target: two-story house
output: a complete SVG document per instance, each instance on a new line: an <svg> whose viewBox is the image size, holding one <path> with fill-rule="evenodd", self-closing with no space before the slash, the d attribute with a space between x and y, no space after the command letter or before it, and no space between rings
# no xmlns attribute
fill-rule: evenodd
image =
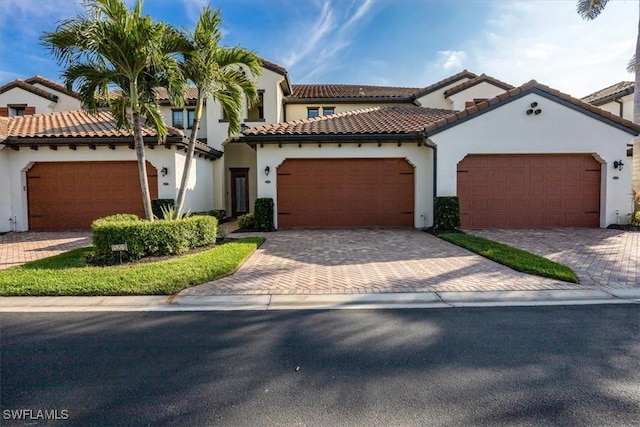
<svg viewBox="0 0 640 427"><path fill-rule="evenodd" d="M533 81L519 87L466 70L425 87L385 87L364 85L314 84L292 85L285 68L263 60L264 73L256 80L261 99L254 105L244 105L244 135L228 139L226 119L219 104L208 98L198 136L200 141L185 203L189 210L225 209L231 217L252 211L256 197L272 197L276 206L275 218L278 228L302 227L427 226L432 225L434 196L459 196L464 227L499 227L605 226L625 220L630 212L631 171L618 166L626 154L627 145L640 128L625 119ZM107 111L95 117L73 107L66 111L55 108L64 93L43 87L23 88L27 83L13 82L0 88L0 108L5 107L8 117L0 120L0 231L61 228L86 228L93 218L115 212L142 212L130 134L116 129ZM186 89L184 106L171 106L162 90L157 93L167 125L171 126L168 138L160 145L151 128L144 131L152 197L175 198L184 163L184 150L193 119L195 90ZM26 99L26 93L42 90L48 111ZM10 105L37 106L19 118Z"/></svg>

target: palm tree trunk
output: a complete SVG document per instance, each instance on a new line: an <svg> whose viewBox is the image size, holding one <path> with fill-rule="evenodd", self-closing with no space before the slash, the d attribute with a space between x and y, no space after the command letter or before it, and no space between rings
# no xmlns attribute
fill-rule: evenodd
<svg viewBox="0 0 640 427"><path fill-rule="evenodd" d="M633 122L640 125L640 14L639 12L638 31L636 45L636 53L634 98L633 103ZM633 174L632 183L633 190L640 193L640 137L634 137L633 144L632 173ZM640 201L636 197L635 210L640 210Z"/></svg>
<svg viewBox="0 0 640 427"><path fill-rule="evenodd" d="M182 213L186 196L186 190L191 168L195 150L195 146L201 117L203 101L202 97L199 93L198 97L198 101L194 115L194 121L192 127L187 150L180 186L175 207L175 219L179 218Z"/></svg>
<svg viewBox="0 0 640 427"><path fill-rule="evenodd" d="M144 148L144 144L142 135L140 113L136 111L137 112L133 112L134 140L135 149L138 165L139 176L146 219L153 221L153 214L147 174L146 159Z"/></svg>

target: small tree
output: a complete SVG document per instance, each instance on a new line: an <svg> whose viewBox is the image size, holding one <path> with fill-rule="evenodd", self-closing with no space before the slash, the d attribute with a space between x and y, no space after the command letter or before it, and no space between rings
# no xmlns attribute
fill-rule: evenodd
<svg viewBox="0 0 640 427"><path fill-rule="evenodd" d="M258 94L254 79L262 73L262 63L254 53L244 48L220 46L221 36L221 18L220 11L215 11L208 5L203 10L198 20L194 31L185 35L189 48L184 54L182 65L183 75L197 87L197 101L191 133L175 209L176 216L180 215L184 207L187 184L191 169L204 101L209 96L220 103L229 122L228 136L239 133L245 96L249 105L257 100Z"/></svg>
<svg viewBox="0 0 640 427"><path fill-rule="evenodd" d="M98 106L107 102L119 128L132 129L144 208L147 219L153 220L152 208L146 169L146 162L142 132L143 122L156 130L159 140L163 140L167 132L155 95L155 88L162 86L166 88L172 101L176 103L183 103L183 78L175 55L187 49L179 32L167 24L156 22L148 16L142 16L142 0L137 0L133 9L129 10L123 0L85 0L86 14L60 22L54 32L45 32L41 38L42 43L49 48L59 63L64 66L63 77L66 85L70 90L76 83L84 107L91 112L97 112ZM113 100L109 94L111 88L117 88L119 95Z"/></svg>

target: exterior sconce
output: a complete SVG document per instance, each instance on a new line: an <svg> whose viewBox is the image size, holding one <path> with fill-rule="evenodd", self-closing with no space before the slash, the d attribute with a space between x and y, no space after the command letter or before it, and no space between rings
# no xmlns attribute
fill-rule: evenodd
<svg viewBox="0 0 640 427"><path fill-rule="evenodd" d="M529 115L533 114L538 115L542 113L541 109L537 108L538 104L537 102L532 102L530 105L531 108L526 111L526 114Z"/></svg>
<svg viewBox="0 0 640 427"><path fill-rule="evenodd" d="M616 169L620 171L624 170L623 169L624 164L623 164L622 160L617 160L613 162L613 166L615 170Z"/></svg>
<svg viewBox="0 0 640 427"><path fill-rule="evenodd" d="M268 176L270 172L270 167L268 166L266 166L264 170L265 175Z"/></svg>
<svg viewBox="0 0 640 427"><path fill-rule="evenodd" d="M161 173L162 177L165 177L168 173L168 169L166 166L161 168Z"/></svg>

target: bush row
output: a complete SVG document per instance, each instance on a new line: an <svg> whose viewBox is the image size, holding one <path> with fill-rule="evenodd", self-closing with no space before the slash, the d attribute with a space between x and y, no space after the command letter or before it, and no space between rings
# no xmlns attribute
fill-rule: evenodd
<svg viewBox="0 0 640 427"><path fill-rule="evenodd" d="M122 261L136 260L146 256L159 256L183 253L196 247L209 245L215 243L218 223L216 218L209 216L195 216L177 220L161 220L151 221L141 220L134 215L116 215L95 220L92 225L92 234L96 260L101 263L110 264ZM120 245L125 243L128 248L124 251L112 251L112 245Z"/></svg>

